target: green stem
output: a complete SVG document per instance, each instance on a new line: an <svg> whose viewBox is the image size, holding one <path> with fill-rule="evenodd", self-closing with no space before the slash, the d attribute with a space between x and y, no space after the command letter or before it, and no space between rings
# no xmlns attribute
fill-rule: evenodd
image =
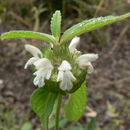
<svg viewBox="0 0 130 130"><path fill-rule="evenodd" d="M48 120L49 120L48 118L45 124L45 121L42 125L42 130L49 130L48 127Z"/></svg>
<svg viewBox="0 0 130 130"><path fill-rule="evenodd" d="M59 130L59 123L60 109L62 101L62 94L59 94L57 106L56 111L56 119L55 126L55 130Z"/></svg>

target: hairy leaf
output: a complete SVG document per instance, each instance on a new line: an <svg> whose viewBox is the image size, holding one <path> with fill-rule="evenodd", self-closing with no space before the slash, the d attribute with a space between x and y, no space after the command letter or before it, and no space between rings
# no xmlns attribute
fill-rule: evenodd
<svg viewBox="0 0 130 130"><path fill-rule="evenodd" d="M20 38L28 38L37 39L44 40L48 42L55 43L55 39L50 35L43 33L36 32L30 31L24 31L20 30L22 31L12 31L4 33L1 35L1 40L7 39Z"/></svg>
<svg viewBox="0 0 130 130"><path fill-rule="evenodd" d="M61 15L60 11L56 11L53 15L52 19L51 20L51 31L53 35L53 36L57 38L58 37L59 38L60 37L61 25Z"/></svg>
<svg viewBox="0 0 130 130"><path fill-rule="evenodd" d="M65 31L61 38L61 43L63 43L71 39L77 35L79 35L86 32L93 30L98 28L112 23L118 21L122 20L128 17L130 17L130 13L127 13L127 14L119 16L111 16L101 17L95 18L88 20L86 20L73 26Z"/></svg>
<svg viewBox="0 0 130 130"><path fill-rule="evenodd" d="M40 118L42 122L43 126L45 126L44 129L47 125L48 119L50 114L51 114L53 108L57 95L56 93L52 93L52 92L45 89L45 87L43 88L39 88L33 92L32 97L31 95L31 100L32 108L34 111Z"/></svg>
<svg viewBox="0 0 130 130"><path fill-rule="evenodd" d="M72 93L69 99L65 104L64 107L66 118L71 121L75 121L79 120L83 113L86 106L87 99L86 96L87 96L86 93L87 92L86 88L87 88L84 82L81 86L76 92Z"/></svg>

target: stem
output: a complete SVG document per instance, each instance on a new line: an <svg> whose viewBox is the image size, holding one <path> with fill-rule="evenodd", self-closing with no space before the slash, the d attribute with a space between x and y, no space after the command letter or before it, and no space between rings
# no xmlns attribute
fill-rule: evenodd
<svg viewBox="0 0 130 130"><path fill-rule="evenodd" d="M55 126L55 130L59 130L59 123L60 109L62 101L62 94L59 94L57 106L56 111L56 119Z"/></svg>
<svg viewBox="0 0 130 130"><path fill-rule="evenodd" d="M48 127L48 120L49 120L48 118L45 124L45 121L42 125L42 129L40 130L49 130Z"/></svg>

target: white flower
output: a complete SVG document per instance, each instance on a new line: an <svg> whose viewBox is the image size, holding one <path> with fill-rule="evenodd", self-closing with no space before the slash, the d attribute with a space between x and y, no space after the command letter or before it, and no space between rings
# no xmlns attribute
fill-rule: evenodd
<svg viewBox="0 0 130 130"><path fill-rule="evenodd" d="M79 56L76 60L76 61L78 64L80 68L87 68L88 69L88 73L92 73L94 70L93 66L92 66L91 62L95 61L98 57L98 55L96 54L86 54ZM71 42L69 46L69 49L71 53L79 53L81 52L76 49L76 48L79 43L80 39L79 37L74 37Z"/></svg>
<svg viewBox="0 0 130 130"><path fill-rule="evenodd" d="M93 66L92 66L91 62L96 61L94 60L98 59L98 54L84 54L80 56L76 59L76 61L78 64L80 68L84 68L88 67L88 73L92 73L94 70Z"/></svg>
<svg viewBox="0 0 130 130"><path fill-rule="evenodd" d="M29 52L35 57L39 57L40 56L41 58L42 54L42 53L37 47L27 44L25 45L25 49Z"/></svg>
<svg viewBox="0 0 130 130"><path fill-rule="evenodd" d="M69 47L69 51L72 53L79 53L81 52L76 49L76 48L78 45L80 41L80 37L77 37L77 36L73 38L70 43Z"/></svg>
<svg viewBox="0 0 130 130"><path fill-rule="evenodd" d="M26 63L24 67L24 69L28 69L26 68L31 65L39 59L40 58L34 57L33 57L29 59Z"/></svg>
<svg viewBox="0 0 130 130"><path fill-rule="evenodd" d="M35 66L37 70L38 71L34 72L35 77L36 76L33 81L34 85L38 86L39 87L43 87L45 84L44 80L45 82L45 78L46 80L50 79L53 68L53 67L50 61L46 58L42 58L40 59L35 62L34 61L34 66Z"/></svg>
<svg viewBox="0 0 130 130"><path fill-rule="evenodd" d="M33 63L40 59L41 56L42 58L42 53L39 49L34 46L27 44L25 45L25 49L33 55L33 57L28 60L24 67L26 70L29 65L33 65Z"/></svg>
<svg viewBox="0 0 130 130"><path fill-rule="evenodd" d="M35 77L33 81L34 85L38 86L39 87L43 87L45 84L45 80L48 80L51 76L51 72L52 74L53 67L50 61L46 58L42 58L42 53L39 49L34 46L30 45L26 44L28 45L25 45L25 49L33 55L33 57L29 59L25 65L24 69L25 67L25 69L30 65L34 65L36 67L37 71L32 74L36 76Z"/></svg>
<svg viewBox="0 0 130 130"><path fill-rule="evenodd" d="M58 83L60 80L60 88L63 90L68 90L68 91L72 89L73 85L72 81L76 80L76 79L70 70L72 69L70 64L66 61L64 60L61 64L58 69L59 70L57 79Z"/></svg>

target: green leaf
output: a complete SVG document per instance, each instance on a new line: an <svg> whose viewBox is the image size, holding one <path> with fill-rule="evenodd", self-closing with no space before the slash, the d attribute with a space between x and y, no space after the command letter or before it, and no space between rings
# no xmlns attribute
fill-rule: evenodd
<svg viewBox="0 0 130 130"><path fill-rule="evenodd" d="M38 39L53 43L55 43L55 39L50 35L43 33L36 32L30 31L24 31L20 30L22 31L12 31L4 33L1 35L1 40L7 39L20 38L27 38Z"/></svg>
<svg viewBox="0 0 130 130"><path fill-rule="evenodd" d="M112 23L118 21L122 20L128 17L130 17L130 13L125 14L120 16L111 16L101 17L95 18L88 20L84 20L84 21L73 26L65 31L61 38L61 43L63 43L71 39L77 35L79 35L86 32L93 30L98 28Z"/></svg>
<svg viewBox="0 0 130 130"><path fill-rule="evenodd" d="M31 102L33 111L39 116L42 122L44 128L46 129L49 116L51 114L55 101L57 97L57 93L53 93L50 91L48 91L45 87L43 88L39 88L33 92L32 96L31 97Z"/></svg>
<svg viewBox="0 0 130 130"><path fill-rule="evenodd" d="M86 99L87 93L86 95L87 89L87 88L84 82L79 89L75 92L71 94L69 100L65 103L64 107L66 118L71 121L78 121L82 115L86 106L87 98Z"/></svg>
<svg viewBox="0 0 130 130"><path fill-rule="evenodd" d="M61 27L61 15L60 11L56 11L53 15L51 21L51 31L53 35L53 36L57 38L58 37L59 38L60 37Z"/></svg>

